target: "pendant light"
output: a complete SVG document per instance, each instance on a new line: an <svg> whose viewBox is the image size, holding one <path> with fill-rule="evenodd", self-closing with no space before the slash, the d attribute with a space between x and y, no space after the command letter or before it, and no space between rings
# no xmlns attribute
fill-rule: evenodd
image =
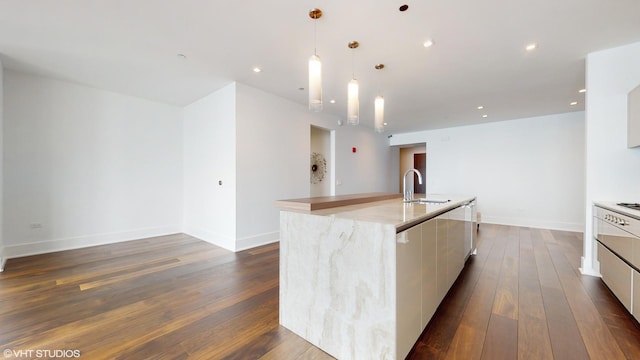
<svg viewBox="0 0 640 360"><path fill-rule="evenodd" d="M384 132L384 98L380 95L375 98L374 105L374 128L376 132L380 133Z"/></svg>
<svg viewBox="0 0 640 360"><path fill-rule="evenodd" d="M309 78L308 83L309 106L309 110L317 112L322 111L323 107L322 98L322 86L321 69L322 65L320 59L317 55L316 49L317 25L317 21L322 15L322 10L315 8L309 11L309 17L314 20L314 54L309 58L308 65Z"/></svg>
<svg viewBox="0 0 640 360"><path fill-rule="evenodd" d="M384 132L384 97L380 95L375 97L374 106L374 130L379 133ZM384 68L384 64L378 64L374 66L376 70L381 70Z"/></svg>
<svg viewBox="0 0 640 360"><path fill-rule="evenodd" d="M353 61L353 52L352 55L352 80L348 84L347 115L347 123L351 125L359 125L359 94L358 96L359 88L358 82L355 77L355 73ZM348 44L349 49L356 49L359 45L358 41L353 41Z"/></svg>

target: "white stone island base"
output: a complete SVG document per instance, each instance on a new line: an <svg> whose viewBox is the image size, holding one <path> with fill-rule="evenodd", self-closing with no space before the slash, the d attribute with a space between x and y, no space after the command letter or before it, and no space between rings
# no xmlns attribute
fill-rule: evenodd
<svg viewBox="0 0 640 360"><path fill-rule="evenodd" d="M339 359L396 359L396 298L395 294L396 282L395 266L396 258L396 227L392 225L292 212L280 211L281 238L280 243L280 323L327 353Z"/></svg>
<svg viewBox="0 0 640 360"><path fill-rule="evenodd" d="M299 206L286 208L287 201L280 202L286 206L280 213L280 323L327 353L341 360L360 359L404 359L427 325L438 306L464 266L465 260L475 247L472 231L476 226L473 219L474 197L464 196L447 196L444 201L428 203L404 203L400 198L317 210L299 210Z"/></svg>

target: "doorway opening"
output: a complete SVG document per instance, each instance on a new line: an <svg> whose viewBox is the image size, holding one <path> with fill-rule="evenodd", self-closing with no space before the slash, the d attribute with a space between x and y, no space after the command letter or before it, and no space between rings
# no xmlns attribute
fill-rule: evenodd
<svg viewBox="0 0 640 360"><path fill-rule="evenodd" d="M406 147L401 147L399 153L400 160L399 161L400 166L399 181L399 192L403 194L403 176L406 171L410 169L416 169L422 174L422 184L419 184L417 176L415 173L411 176L407 178L407 187L414 190L412 191L416 194L426 194L426 186L427 176L426 169L427 161L426 163L427 154L426 143L416 144Z"/></svg>
<svg viewBox="0 0 640 360"><path fill-rule="evenodd" d="M331 196L335 194L335 158L334 154L335 142L335 131L330 130L315 126L310 126L310 197Z"/></svg>

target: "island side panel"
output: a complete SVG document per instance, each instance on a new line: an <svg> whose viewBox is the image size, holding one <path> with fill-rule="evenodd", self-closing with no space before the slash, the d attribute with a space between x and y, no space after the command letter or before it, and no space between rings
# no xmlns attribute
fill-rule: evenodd
<svg viewBox="0 0 640 360"><path fill-rule="evenodd" d="M280 211L280 324L337 358L342 359L360 359L364 358L393 359L396 351L395 332L395 290L396 286L395 269L395 226L286 211Z"/></svg>

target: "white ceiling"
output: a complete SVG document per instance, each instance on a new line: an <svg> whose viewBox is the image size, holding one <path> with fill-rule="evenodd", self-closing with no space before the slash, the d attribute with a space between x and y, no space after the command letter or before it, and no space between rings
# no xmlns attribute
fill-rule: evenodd
<svg viewBox="0 0 640 360"><path fill-rule="evenodd" d="M385 96L387 132L395 133L584 110L584 95L577 92L585 86L585 57L588 53L640 41L640 0L449 0L431 1L389 0L313 1L280 0L262 1L234 0L1 0L0 5L0 56L6 68L38 74L171 104L186 105L236 80L305 105L308 93L298 89L307 86L307 60L313 52L314 23L308 16L309 8L318 7L325 13L317 22L317 52L323 62L324 110L345 119L346 86L351 77L353 61L360 86L361 125L373 127L373 98L379 94ZM359 49L351 50L346 46L352 39L360 42ZM523 48L533 41L540 45L530 53ZM428 49L421 45L429 37L437 44ZM387 66L381 71L373 69L378 62ZM410 5L405 13L397 10L404 4ZM253 66L260 66L264 71L254 74Z"/></svg>

